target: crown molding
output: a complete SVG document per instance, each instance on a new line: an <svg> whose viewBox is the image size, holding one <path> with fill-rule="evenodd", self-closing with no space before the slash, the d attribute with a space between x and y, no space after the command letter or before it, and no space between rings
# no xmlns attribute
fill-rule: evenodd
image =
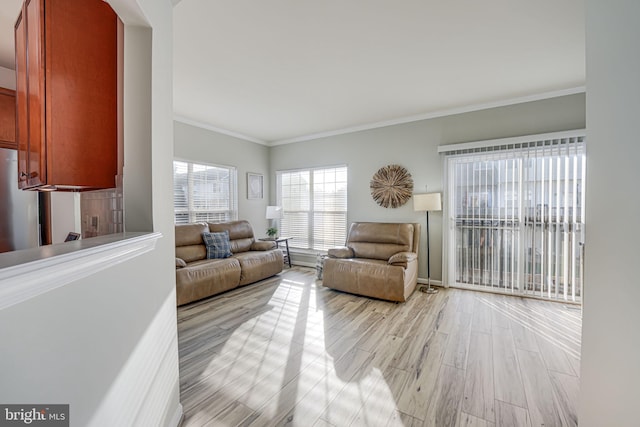
<svg viewBox="0 0 640 427"><path fill-rule="evenodd" d="M501 100L442 110L377 122L328 131L309 134L287 139L272 141L267 141L245 135L241 133L217 127L207 123L191 119L178 115L174 115L174 121L205 129L247 141L270 147L295 143L324 138L379 128L425 120L484 110L537 101L582 93L586 92L586 86L580 86L566 89Z"/></svg>
<svg viewBox="0 0 640 427"><path fill-rule="evenodd" d="M270 145L268 142L233 131L217 127L212 125L205 122L190 119L183 116L177 115L174 114L173 120L178 122L212 131L229 136L251 142L266 146Z"/></svg>
<svg viewBox="0 0 640 427"><path fill-rule="evenodd" d="M329 131L316 133L272 142L266 145L272 146L283 145L351 133L395 125L460 114L512 105L577 94L586 92L586 86L580 86L567 89L542 93L526 96L472 105L409 116L383 121Z"/></svg>

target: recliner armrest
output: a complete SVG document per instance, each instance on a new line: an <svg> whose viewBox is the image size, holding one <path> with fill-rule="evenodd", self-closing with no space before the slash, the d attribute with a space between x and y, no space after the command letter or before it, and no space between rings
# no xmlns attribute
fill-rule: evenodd
<svg viewBox="0 0 640 427"><path fill-rule="evenodd" d="M258 251L265 251L270 250L276 248L276 243L273 241L254 241L251 246L249 250Z"/></svg>
<svg viewBox="0 0 640 427"><path fill-rule="evenodd" d="M343 247L332 248L328 250L328 256L331 258L351 258L355 257L355 253L354 252L351 248L345 246Z"/></svg>
<svg viewBox="0 0 640 427"><path fill-rule="evenodd" d="M413 252L398 252L390 257L387 264L406 267L408 263L417 260L417 254Z"/></svg>

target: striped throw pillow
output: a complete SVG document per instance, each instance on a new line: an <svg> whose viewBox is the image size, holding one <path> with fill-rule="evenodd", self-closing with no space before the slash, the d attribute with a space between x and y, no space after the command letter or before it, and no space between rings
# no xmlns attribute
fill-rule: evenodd
<svg viewBox="0 0 640 427"><path fill-rule="evenodd" d="M220 259L232 256L230 240L228 230L223 232L204 232L202 236L207 250L207 259Z"/></svg>

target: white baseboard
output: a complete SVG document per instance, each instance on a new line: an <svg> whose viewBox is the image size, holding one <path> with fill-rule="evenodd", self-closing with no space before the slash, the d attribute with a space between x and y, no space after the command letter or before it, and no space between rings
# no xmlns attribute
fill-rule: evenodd
<svg viewBox="0 0 640 427"><path fill-rule="evenodd" d="M316 267L316 264L313 262L309 262L292 260L292 265L295 266L300 266L314 268Z"/></svg>
<svg viewBox="0 0 640 427"><path fill-rule="evenodd" d="M183 406L180 402L169 424L171 426L177 427L181 425L182 419L184 414L183 410Z"/></svg>
<svg viewBox="0 0 640 427"><path fill-rule="evenodd" d="M443 286L442 281L440 280L431 279L431 284L435 286L439 286L439 287ZM428 284L428 279L424 278L418 278L417 282L420 284Z"/></svg>

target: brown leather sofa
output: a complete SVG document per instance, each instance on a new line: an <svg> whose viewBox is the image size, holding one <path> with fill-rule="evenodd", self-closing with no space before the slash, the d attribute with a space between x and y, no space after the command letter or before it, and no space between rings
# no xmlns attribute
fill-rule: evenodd
<svg viewBox="0 0 640 427"><path fill-rule="evenodd" d="M410 296L417 286L418 260L418 252L420 233L420 223L380 223L358 222L351 225L345 247L329 249L323 272L323 286L346 292L390 301L403 302Z"/></svg>
<svg viewBox="0 0 640 427"><path fill-rule="evenodd" d="M281 272L283 268L283 254L276 246L274 242L260 241L255 241L252 228L248 221L233 221L224 223L194 223L175 226L176 264L176 280L177 306L182 305L270 277ZM227 258L219 259L206 259L207 251L201 234L206 231L221 232L226 230L229 234L232 256Z"/></svg>

